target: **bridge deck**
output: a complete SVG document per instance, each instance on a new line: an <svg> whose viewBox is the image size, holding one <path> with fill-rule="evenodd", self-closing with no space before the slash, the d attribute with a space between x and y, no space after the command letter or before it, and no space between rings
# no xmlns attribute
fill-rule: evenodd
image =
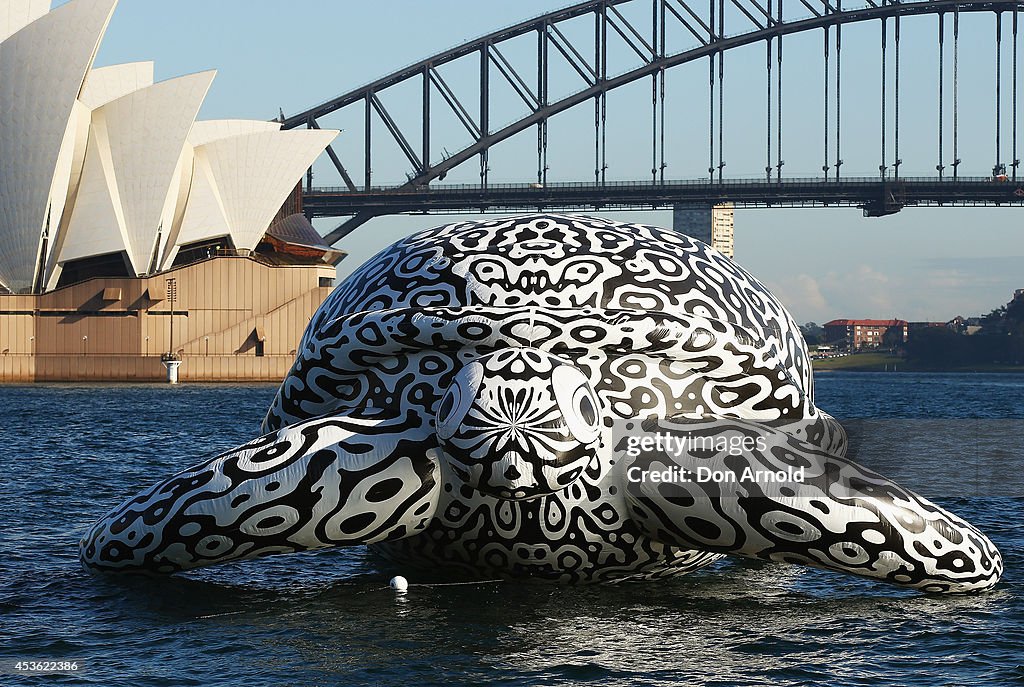
<svg viewBox="0 0 1024 687"><path fill-rule="evenodd" d="M907 178L882 180L878 178L753 180L636 182L524 184L448 185L381 187L352 191L345 188L315 188L304 195L305 212L311 217L348 216L363 213L378 215L418 212L471 213L541 210L626 210L667 208L680 203L733 203L739 207L861 206L869 216L890 214L908 206L1024 206L1024 179L1000 181L984 177Z"/></svg>

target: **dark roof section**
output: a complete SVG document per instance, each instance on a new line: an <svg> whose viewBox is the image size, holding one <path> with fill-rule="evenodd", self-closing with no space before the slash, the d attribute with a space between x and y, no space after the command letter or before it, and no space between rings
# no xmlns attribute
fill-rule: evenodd
<svg viewBox="0 0 1024 687"><path fill-rule="evenodd" d="M306 217L299 212L288 216L274 223L267 231L267 237L272 241L280 242L277 246L279 250L283 249L287 252L299 255L307 255L311 253L321 253L323 261L330 264L336 264L347 255L347 253L329 246L317 232ZM290 249L284 248L281 244L294 247Z"/></svg>
<svg viewBox="0 0 1024 687"><path fill-rule="evenodd" d="M334 250L324 242L324 241L304 215L299 212L288 216L272 225L266 233L287 243L314 248L325 251Z"/></svg>

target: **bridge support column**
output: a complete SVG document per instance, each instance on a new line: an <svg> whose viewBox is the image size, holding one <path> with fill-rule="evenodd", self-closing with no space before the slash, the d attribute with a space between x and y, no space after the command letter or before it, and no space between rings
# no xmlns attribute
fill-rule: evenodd
<svg viewBox="0 0 1024 687"><path fill-rule="evenodd" d="M732 203L718 205L704 204L677 204L673 206L673 230L708 244L731 258L734 257L734 207Z"/></svg>

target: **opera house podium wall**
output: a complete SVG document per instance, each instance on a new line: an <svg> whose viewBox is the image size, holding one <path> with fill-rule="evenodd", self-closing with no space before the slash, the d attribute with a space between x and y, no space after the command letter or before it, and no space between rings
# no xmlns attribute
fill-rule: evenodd
<svg viewBox="0 0 1024 687"><path fill-rule="evenodd" d="M255 255L216 256L148 277L132 278L96 278L42 294L0 295L0 382L62 381L157 382L167 379L160 355L173 351L181 357L180 381L223 382L280 381L290 368L304 328L334 284L335 268L330 265L273 265ZM173 315L168 297L168 282L172 278L176 287Z"/></svg>

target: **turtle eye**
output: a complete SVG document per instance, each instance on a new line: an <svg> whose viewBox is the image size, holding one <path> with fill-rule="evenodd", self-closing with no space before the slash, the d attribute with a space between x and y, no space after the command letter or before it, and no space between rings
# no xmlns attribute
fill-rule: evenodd
<svg viewBox="0 0 1024 687"><path fill-rule="evenodd" d="M445 422L461 398L461 393L457 385L453 385L444 396L437 412L437 421L441 423Z"/></svg>
<svg viewBox="0 0 1024 687"><path fill-rule="evenodd" d="M458 373L441 400L436 413L436 429L438 436L442 439L447 439L454 435L468 412L474 400L480 380L483 375L483 367L478 363L472 363Z"/></svg>
<svg viewBox="0 0 1024 687"><path fill-rule="evenodd" d="M575 438L582 443L588 444L596 440L600 433L600 417L598 400L585 374L576 367L569 365L560 365L552 372L552 385L557 403L569 429Z"/></svg>

